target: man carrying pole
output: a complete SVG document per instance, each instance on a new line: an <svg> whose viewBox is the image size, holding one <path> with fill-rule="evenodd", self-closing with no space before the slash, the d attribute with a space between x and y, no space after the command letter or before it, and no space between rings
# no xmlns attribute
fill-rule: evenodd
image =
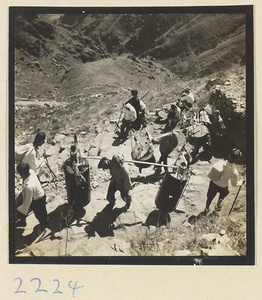
<svg viewBox="0 0 262 300"><path fill-rule="evenodd" d="M135 108L129 103L125 105L125 112L123 120L122 118L122 123L120 129L120 139L125 139L127 138L129 133L132 128L132 124L137 118L137 114Z"/></svg>
<svg viewBox="0 0 262 300"><path fill-rule="evenodd" d="M65 175L65 178L67 194L68 203L72 206L72 208L76 214L83 212L83 207L87 205L90 201L90 173L88 159L82 158L76 135L74 135L74 143L70 149L70 157L64 162L63 167Z"/></svg>
<svg viewBox="0 0 262 300"><path fill-rule="evenodd" d="M152 140L153 144L155 144L159 143L159 150L161 154L161 155L158 162L159 164L163 162L166 166L167 164L167 159L169 154L177 147L178 143L178 136L177 134L174 130L166 134L161 135L161 136L153 138ZM156 167L155 170L155 174L160 174L161 172L161 167ZM167 172L168 168L164 166L165 172Z"/></svg>
<svg viewBox="0 0 262 300"><path fill-rule="evenodd" d="M132 123L132 125L133 129L137 131L138 130L140 129L141 125L144 126L146 125L145 112L146 105L145 104L142 100L150 91L148 91L140 100L138 97L138 91L136 90L131 90L132 99L131 97L125 104L130 104L135 108L137 116L136 120Z"/></svg>
<svg viewBox="0 0 262 300"><path fill-rule="evenodd" d="M112 177L109 185L107 195L107 199L109 202L107 208L111 210L114 206L116 201L115 196L116 191L120 191L121 196L125 203L125 207L127 211L130 207L131 201L131 196L129 191L132 190L132 186L129 174L124 164L124 156L120 154L115 154L110 161L105 156L101 159L98 165L98 168L109 169Z"/></svg>
<svg viewBox="0 0 262 300"><path fill-rule="evenodd" d="M125 158L124 162L128 163L139 164L144 164L142 165L146 164L150 166L156 166L163 167L174 168L174 164L170 165L160 164L162 163L149 162L134 160L126 160ZM96 160L107 159L100 156L84 156L83 154L82 158L90 159L90 160L94 159L92 160Z"/></svg>
<svg viewBox="0 0 262 300"><path fill-rule="evenodd" d="M233 148L230 152L228 156L228 160L220 160L212 166L208 176L211 180L208 188L206 205L204 213L209 213L209 207L216 194L219 193L219 199L216 208L221 211L221 205L223 200L229 193L228 184L230 179L232 186L241 186L243 181L239 179L239 175L237 170L234 165L239 159L242 155L241 151L235 148Z"/></svg>

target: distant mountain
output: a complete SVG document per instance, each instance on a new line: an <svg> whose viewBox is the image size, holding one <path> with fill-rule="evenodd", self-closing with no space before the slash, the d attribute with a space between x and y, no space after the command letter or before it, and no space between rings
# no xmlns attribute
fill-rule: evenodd
<svg viewBox="0 0 262 300"><path fill-rule="evenodd" d="M174 72L189 58L194 57L195 61L199 64L198 71L205 73L209 73L213 71L224 67L241 60L245 53L245 14L239 14L139 14L101 15L83 15L76 17L76 15L65 15L61 17L60 22L66 24L79 33L81 38L85 40L89 38L103 48L107 53L119 55L125 53L131 53L137 56L151 56L162 62L165 66L170 68Z"/></svg>
<svg viewBox="0 0 262 300"><path fill-rule="evenodd" d="M113 14L109 15L99 14L90 14L86 15L62 15L59 19L46 15L36 15L17 19L16 26L16 47L26 46L27 40L36 39L50 39L57 43L62 42L61 37L69 46L66 50L70 53L74 51L70 48L70 40L73 39L78 42L75 50L79 53L79 57L84 62L112 55L119 55L125 53L131 53L137 56L151 56L168 64L171 69L175 70L178 63L193 55L200 61L201 68L210 67L216 60L219 66L222 60L232 63L242 58L245 53L245 14L239 14L126 14ZM30 50L36 55L46 43L40 43ZM56 34L60 31L61 25L68 29L55 38Z"/></svg>
<svg viewBox="0 0 262 300"><path fill-rule="evenodd" d="M162 65L176 76L189 79L201 77L219 71L228 70L233 64L241 62L245 56L245 14L83 14L50 15L46 14L24 14L15 16L14 31L15 63L15 70L16 78L15 83L16 95L21 97L29 91L21 92L26 89L35 94L52 94L54 88L61 88L61 84L70 70L86 63L95 61L105 58L116 58L121 55L132 55L138 58L150 58ZM36 76L41 83L40 87L35 84Z"/></svg>

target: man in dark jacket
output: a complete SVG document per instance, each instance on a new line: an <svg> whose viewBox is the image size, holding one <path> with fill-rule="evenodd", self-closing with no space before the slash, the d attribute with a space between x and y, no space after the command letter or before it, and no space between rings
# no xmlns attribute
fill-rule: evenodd
<svg viewBox="0 0 262 300"><path fill-rule="evenodd" d="M132 98L129 99L125 104L125 105L129 103L130 104L135 108L137 114L137 118L132 124L133 129L135 130L139 130L141 126L146 124L145 115L145 105L138 97L138 91L136 90L131 90Z"/></svg>
<svg viewBox="0 0 262 300"><path fill-rule="evenodd" d="M132 190L132 185L128 171L124 163L124 157L120 154L115 154L110 161L105 156L101 159L98 165L98 168L109 169L112 177L109 185L107 195L107 199L109 202L107 208L112 209L114 206L116 201L115 196L116 191L120 191L121 197L126 203L125 207L127 211L130 207L131 201L131 196L129 191Z"/></svg>

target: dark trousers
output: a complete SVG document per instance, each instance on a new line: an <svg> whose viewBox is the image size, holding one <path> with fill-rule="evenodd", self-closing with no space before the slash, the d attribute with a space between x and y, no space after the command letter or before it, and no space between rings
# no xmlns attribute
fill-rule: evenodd
<svg viewBox="0 0 262 300"><path fill-rule="evenodd" d="M200 148L203 147L204 152L205 151L207 151L211 150L211 141L210 134L206 134L205 136L197 138L195 138L194 145L193 153L196 154L198 154Z"/></svg>
<svg viewBox="0 0 262 300"><path fill-rule="evenodd" d="M219 201L221 202L229 193L228 187L223 188L218 186L211 180L209 186L207 194L207 197L206 208L210 208L209 207L212 201L213 200L217 193L219 193Z"/></svg>
<svg viewBox="0 0 262 300"><path fill-rule="evenodd" d="M141 127L142 126L146 126L147 120L146 122L145 114L143 113L137 113L137 118L132 124L132 128L136 131L138 131Z"/></svg>
<svg viewBox="0 0 262 300"><path fill-rule="evenodd" d="M180 121L180 118L174 118L172 119L168 118L166 124L165 129L173 130L176 126L179 121Z"/></svg>
<svg viewBox="0 0 262 300"><path fill-rule="evenodd" d="M46 207L46 195L43 196L43 197L37 200L33 201L32 202L30 208L34 213L36 218L37 218L42 228L46 228L48 224L47 212Z"/></svg>
<svg viewBox="0 0 262 300"><path fill-rule="evenodd" d="M128 121L124 119L123 118L120 130L122 132L120 132L122 137L127 137L132 127L132 122Z"/></svg>
<svg viewBox="0 0 262 300"><path fill-rule="evenodd" d="M29 212L32 211L34 212L35 216L39 222L41 227L42 228L46 228L48 225L48 220L46 206L46 195L43 196L43 197L37 200L33 201L32 202L29 209ZM16 202L16 207L19 207L23 202L23 200L22 193L17 197ZM26 216L23 215L24 217L24 221L26 218ZM22 214L20 214L21 218L22 216Z"/></svg>
<svg viewBox="0 0 262 300"><path fill-rule="evenodd" d="M108 188L107 196L107 200L112 204L114 204L116 200L115 197L115 192L119 190L120 192L121 197L126 203L130 203L131 201L131 197L128 190L121 190L116 187L115 181L111 181Z"/></svg>

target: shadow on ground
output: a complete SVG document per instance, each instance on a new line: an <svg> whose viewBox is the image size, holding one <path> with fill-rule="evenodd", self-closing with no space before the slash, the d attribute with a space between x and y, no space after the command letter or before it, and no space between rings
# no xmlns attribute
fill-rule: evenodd
<svg viewBox="0 0 262 300"><path fill-rule="evenodd" d="M146 220L144 225L149 227L150 226L160 227L161 226L167 226L170 224L171 220L170 216L168 212L164 212L159 210L153 210L148 216Z"/></svg>
<svg viewBox="0 0 262 300"><path fill-rule="evenodd" d="M31 245L33 242L37 243L44 240L50 238L51 240L58 239L62 239L54 234L61 231L66 228L70 226L82 226L88 223L82 219L86 212L83 207L75 207L73 211L72 208L68 203L64 203L58 207L48 215L49 223L49 228L53 231L43 237L40 237L43 232L40 228L40 223L33 227L33 231L29 235L23 236L24 228L20 227L15 229L15 251L20 250L26 247ZM76 224L71 225L75 221L77 221Z"/></svg>
<svg viewBox="0 0 262 300"><path fill-rule="evenodd" d="M41 233L40 229L40 225L39 224L35 226L31 234L27 235L28 236L23 236L24 228L15 228L15 251L20 250L32 244L37 238Z"/></svg>
<svg viewBox="0 0 262 300"><path fill-rule="evenodd" d="M195 155L191 153L192 158L192 162L191 160L190 165L192 165L196 163L198 161L209 161L207 162L211 163L212 155L211 153L206 152L202 151L204 152L201 152L197 155Z"/></svg>
<svg viewBox="0 0 262 300"><path fill-rule="evenodd" d="M114 137L115 140L113 141L112 146L116 147L124 143L128 138L121 139L118 137Z"/></svg>
<svg viewBox="0 0 262 300"><path fill-rule="evenodd" d="M68 227L75 221L77 221L75 226L80 226L84 224L82 219L84 216L86 212L84 208L82 207L73 207L68 204L69 203L64 203L56 208L55 210L48 215L49 219L49 223L51 228L54 233L59 232Z"/></svg>
<svg viewBox="0 0 262 300"><path fill-rule="evenodd" d="M100 237L113 236L114 236L114 232L113 230L115 229L113 224L121 213L127 212L125 207L119 208L114 208L112 211L108 206L105 206L101 212L97 213L97 214L94 218L85 228L86 233L87 233L89 238L96 235L94 234L97 233Z"/></svg>

